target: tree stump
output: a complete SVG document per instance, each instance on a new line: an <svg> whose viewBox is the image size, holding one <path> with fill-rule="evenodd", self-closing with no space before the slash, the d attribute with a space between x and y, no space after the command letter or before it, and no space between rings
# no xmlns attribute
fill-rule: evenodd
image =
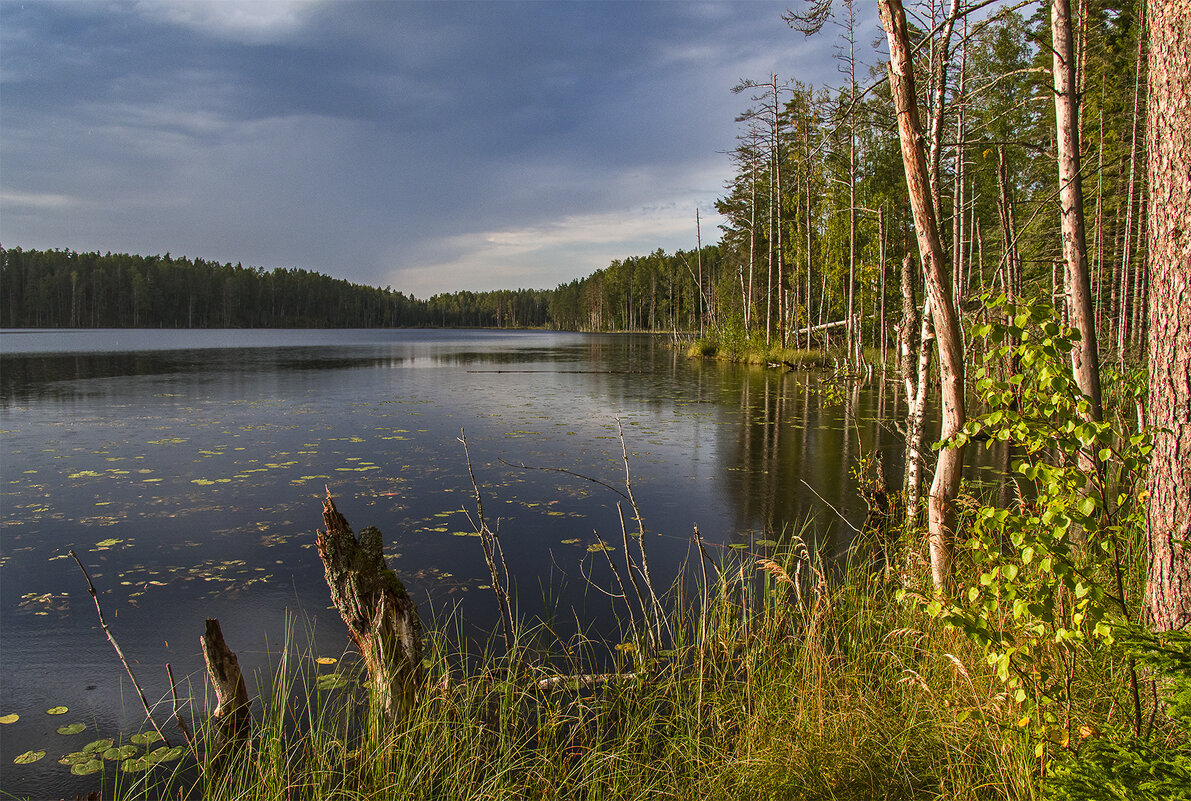
<svg viewBox="0 0 1191 801"><path fill-rule="evenodd" d="M421 678L422 664L422 628L415 605L394 572L385 564L381 531L371 526L362 530L357 538L347 521L337 509L328 490L323 506L324 530L316 532L316 546L325 568L325 576L334 603L364 659L368 673L373 708L390 721L401 720L412 704Z"/></svg>
<svg viewBox="0 0 1191 801"><path fill-rule="evenodd" d="M227 645L224 639L218 619L206 619L205 631L200 640L209 678L216 694L217 706L213 714L220 743L227 743L237 740L248 730L251 719L249 710L250 704L237 656Z"/></svg>

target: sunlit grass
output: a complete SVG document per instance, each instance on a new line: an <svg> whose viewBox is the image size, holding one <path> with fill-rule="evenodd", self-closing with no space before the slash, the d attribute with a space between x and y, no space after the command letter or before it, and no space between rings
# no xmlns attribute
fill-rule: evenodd
<svg viewBox="0 0 1191 801"><path fill-rule="evenodd" d="M427 640L425 679L418 703L403 724L385 727L370 717L357 681L346 690L319 690L314 659L287 641L257 711L252 738L220 753L211 727L198 732L204 774L191 765L121 789L121 798L198 797L213 799L516 798L1031 798L1034 768L1026 743L994 722L1012 711L979 657L962 638L928 622L892 599L896 583L860 555L830 579L791 552L775 554L766 570L758 572L755 557L734 552L699 604L675 590L670 596L675 643L651 659L644 640L617 648L579 636L561 644L544 626L523 628L510 655L464 652L451 624L436 627ZM586 689L540 688L540 680L587 670L594 664L627 677ZM981 709L986 722L959 713Z"/></svg>

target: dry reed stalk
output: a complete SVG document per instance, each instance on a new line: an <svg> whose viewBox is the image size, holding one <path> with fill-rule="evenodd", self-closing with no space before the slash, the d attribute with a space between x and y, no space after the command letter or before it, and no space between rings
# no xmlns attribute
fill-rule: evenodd
<svg viewBox="0 0 1191 801"><path fill-rule="evenodd" d="M756 561L758 569L766 572L772 576L779 584L785 584L797 589L797 584L779 564L772 560L766 559L760 559Z"/></svg>

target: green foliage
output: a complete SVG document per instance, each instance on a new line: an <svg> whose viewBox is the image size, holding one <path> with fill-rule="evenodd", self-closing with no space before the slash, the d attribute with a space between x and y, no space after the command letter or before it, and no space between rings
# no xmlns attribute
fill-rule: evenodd
<svg viewBox="0 0 1191 801"><path fill-rule="evenodd" d="M1162 688L1170 725L1164 737L1150 739L1107 737L1089 740L1077 753L1066 756L1056 766L1043 787L1048 799L1136 799L1140 801L1171 801L1191 798L1191 632L1180 631L1152 634L1139 630L1131 630L1122 637L1123 643L1138 662L1150 669Z"/></svg>
<svg viewBox="0 0 1191 801"><path fill-rule="evenodd" d="M1150 445L1145 434L1123 435L1110 425L1090 419L1091 401L1079 392L1068 357L1079 333L1059 323L1052 307L1040 302L1014 304L1002 296L986 300L990 322L977 326L972 337L988 337L994 345L975 374L977 392L990 411L969 423L954 439L964 441L975 438L1008 443L1016 456L1011 469L1019 491L1019 503L1011 509L982 505L969 515L970 535L964 544L973 568L954 599L934 598L925 603L928 612L982 647L997 676L1024 711L1016 725L1032 735L1036 755L1042 755L1049 743L1068 745L1078 716L1087 712L1076 708L1078 662L1096 650L1112 646L1117 626L1128 623L1121 563L1122 542L1145 522L1137 491ZM1008 372L1003 365L1020 365L1020 372Z"/></svg>

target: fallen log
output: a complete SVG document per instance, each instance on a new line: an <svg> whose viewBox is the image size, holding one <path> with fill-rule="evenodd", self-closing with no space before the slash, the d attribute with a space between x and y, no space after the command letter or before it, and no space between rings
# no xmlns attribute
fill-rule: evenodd
<svg viewBox="0 0 1191 801"><path fill-rule="evenodd" d="M618 681L633 681L638 675L635 671L625 673L586 674L576 675L561 675L545 678L537 681L537 688L541 691L547 691L561 688L568 689L590 689L602 684Z"/></svg>
<svg viewBox="0 0 1191 801"><path fill-rule="evenodd" d="M369 675L370 692L373 708L390 722L402 719L413 703L422 674L422 628L416 607L395 573L384 563L382 533L372 526L364 528L357 538L347 521L337 509L328 490L323 506L324 529L316 532L316 547L325 567L325 575L333 602L363 658Z"/></svg>

